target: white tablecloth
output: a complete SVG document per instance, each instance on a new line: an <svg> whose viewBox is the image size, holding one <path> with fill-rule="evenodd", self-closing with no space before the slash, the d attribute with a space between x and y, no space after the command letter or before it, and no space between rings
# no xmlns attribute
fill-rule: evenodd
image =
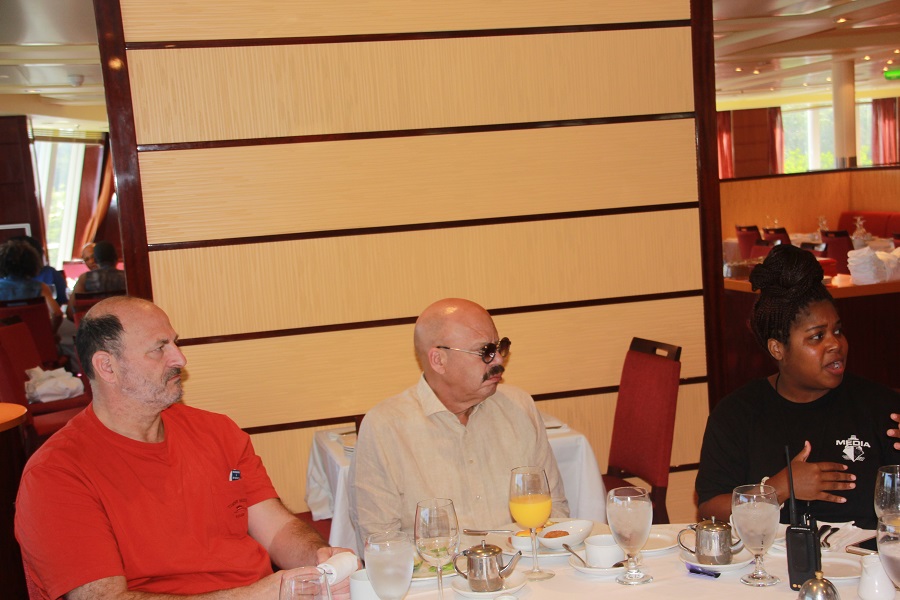
<svg viewBox="0 0 900 600"><path fill-rule="evenodd" d="M693 600L751 600L770 599L795 600L799 593L790 588L785 554L773 551L764 558L767 571L781 579L781 583L765 588L754 588L741 583L740 577L752 571L753 564L731 572L722 573L718 578L689 574L676 549L664 553L642 558L642 569L655 579L650 583L633 587L620 585L612 578L599 578L579 572L569 565L568 557L541 557L541 567L553 570L556 576L548 580L528 583L513 595L522 600L568 600L582 598L602 598L608 595L635 600L670 600L686 598ZM412 585L406 597L418 600L437 600L436 585L423 582ZM858 579L842 580L835 579L833 583L843 600L856 600ZM445 600L465 600L462 596L453 591L451 586L456 577L444 578ZM833 556L857 561L860 557L840 551L822 553L824 561ZM662 529L677 533L684 525L654 525L654 531ZM530 568L530 560L523 557L516 569ZM826 562L823 566L825 578L830 577ZM460 564L463 569L466 562L461 560ZM505 565L509 556L503 556Z"/></svg>
<svg viewBox="0 0 900 600"><path fill-rule="evenodd" d="M350 457L344 453L341 443L333 438L335 432L353 431L351 426L316 432L308 463L306 501L315 520L331 518L332 522L329 540L330 545L358 550L356 533L349 518L348 479ZM548 429L548 437L562 476L570 509L570 516L588 519L602 523L606 523L605 500L605 491L599 469L591 446L584 435L567 427L560 429Z"/></svg>

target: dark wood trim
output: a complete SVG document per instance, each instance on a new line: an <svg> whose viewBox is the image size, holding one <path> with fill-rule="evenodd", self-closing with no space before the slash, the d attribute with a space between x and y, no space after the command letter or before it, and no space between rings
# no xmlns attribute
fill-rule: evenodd
<svg viewBox="0 0 900 600"><path fill-rule="evenodd" d="M681 472L699 469L699 463L686 463L686 464L670 466L669 473L676 472Z"/></svg>
<svg viewBox="0 0 900 600"><path fill-rule="evenodd" d="M327 36L318 36L271 38L248 38L232 39L132 42L126 44L126 50L164 50L291 45L313 45L368 42L411 41L442 39L536 35L607 31L673 28L690 26L690 22L686 20L614 23L575 25L472 30L393 33Z"/></svg>
<svg viewBox="0 0 900 600"><path fill-rule="evenodd" d="M293 336L404 325L415 324L416 316L325 325L225 335L180 339L179 346L188 346ZM487 309L492 316L561 310L609 305L663 300L701 296L703 290L687 290L685 291L595 299L547 304Z"/></svg>
<svg viewBox="0 0 900 600"><path fill-rule="evenodd" d="M363 415L346 415L345 416L310 420L243 428L244 432L250 435L285 431L323 426L356 423ZM582 390L566 391L532 395L535 402L557 399L618 392L618 385L605 387ZM707 382L705 377L681 379L681 385ZM696 464L674 466L671 471L682 471L697 468Z"/></svg>
<svg viewBox="0 0 900 600"><path fill-rule="evenodd" d="M326 134L206 141L148 144L138 146L138 152L151 152L273 145L394 138L424 136L464 134L490 132L537 129L556 127L591 126L599 125L689 119L694 117L694 112L682 112L563 120L479 125L437 128L373 131L332 134Z"/></svg>
<svg viewBox="0 0 900 600"><path fill-rule="evenodd" d="M698 195L700 206L701 255L704 296L705 333L709 399L710 411L718 400L725 379L724 350L724 318L721 224L718 166L712 2L708 0L691 0L692 39L696 138L697 142Z"/></svg>
<svg viewBox="0 0 900 600"><path fill-rule="evenodd" d="M126 281L129 295L152 299L152 288L139 165L133 107L121 11L119 0L94 0L94 6L109 122L111 150L120 217L122 257L126 267Z"/></svg>
<svg viewBox="0 0 900 600"><path fill-rule="evenodd" d="M582 218L617 215L692 209L698 208L698 201L678 203L554 213L497 217L441 222L409 224L334 230L299 232L295 233L193 241L160 243L149 245L149 251L153 252L279 242L370 235L377 235L483 226Z"/></svg>
<svg viewBox="0 0 900 600"><path fill-rule="evenodd" d="M900 163L891 163L868 166L859 166L848 168L827 169L794 173L789 173L771 174L721 179L720 183L724 184L736 182L775 178L796 177L827 174L845 172L852 172L857 173L863 171L892 170L900 169Z"/></svg>

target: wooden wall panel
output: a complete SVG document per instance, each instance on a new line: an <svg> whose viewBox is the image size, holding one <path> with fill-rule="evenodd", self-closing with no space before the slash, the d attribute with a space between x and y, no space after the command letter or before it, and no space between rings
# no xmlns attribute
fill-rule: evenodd
<svg viewBox="0 0 900 600"><path fill-rule="evenodd" d="M850 171L850 200L848 209L853 210L884 211L900 211L900 168L870 170L862 169Z"/></svg>
<svg viewBox="0 0 900 600"><path fill-rule="evenodd" d="M606 117L692 111L693 103L690 28L678 28L380 42L128 51L128 61L134 100L135 125L138 144L168 143L395 130Z"/></svg>
<svg viewBox="0 0 900 600"><path fill-rule="evenodd" d="M414 316L435 299L450 296L470 298L485 306L507 307L701 289L697 210L685 209L602 217L319 239L155 252L150 255L155 300L179 326L182 339ZM660 241L665 239L665 252L660 252ZM210 303L210 294L221 301Z"/></svg>
<svg viewBox="0 0 900 600"><path fill-rule="evenodd" d="M151 244L312 231L435 222L697 201L693 119L675 120L431 136L155 152L140 155L148 240Z"/></svg>
<svg viewBox="0 0 900 600"><path fill-rule="evenodd" d="M422 2L414 0L257 0L251 3L244 0L220 0L216 2L185 2L181 0L121 0L126 37L129 42L141 41L263 38L427 31L446 31L616 23L690 18L689 0L577 0L561 3L549 3L543 0L494 0L487 3L476 0Z"/></svg>
<svg viewBox="0 0 900 600"><path fill-rule="evenodd" d="M228 414L244 428L364 413L375 404L415 383L420 373L413 354L412 325L397 326L199 345L182 348L188 360L185 401L190 405ZM622 365L631 337L638 336L682 345L682 377L706 376L701 297L696 297L498 316L495 320L500 332L514 341L505 380L534 394L578 390L618 385ZM172 322L178 332L183 328L178 322Z"/></svg>

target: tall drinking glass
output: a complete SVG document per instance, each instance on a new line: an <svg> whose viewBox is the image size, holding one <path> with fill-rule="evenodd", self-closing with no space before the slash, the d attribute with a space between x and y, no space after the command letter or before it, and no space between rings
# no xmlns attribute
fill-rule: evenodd
<svg viewBox="0 0 900 600"><path fill-rule="evenodd" d="M880 518L885 512L896 512L900 513L900 465L887 465L879 468L877 475L874 496L874 507L876 515Z"/></svg>
<svg viewBox="0 0 900 600"><path fill-rule="evenodd" d="M279 600L333 600L326 575L322 570L316 567L300 567L283 573L279 593Z"/></svg>
<svg viewBox="0 0 900 600"><path fill-rule="evenodd" d="M763 562L763 556L771 546L777 534L780 510L776 492L773 486L758 484L740 486L734 489L732 499L732 520L745 546L755 556L755 568L752 573L741 578L742 583L753 586L762 587L778 584L780 579L766 572Z"/></svg>
<svg viewBox="0 0 900 600"><path fill-rule="evenodd" d="M458 520L452 500L448 499L435 498L418 502L416 514L415 533L415 541L416 547L423 560L436 567L439 595L443 599L442 573L444 566L450 563L458 553L459 537Z"/></svg>
<svg viewBox="0 0 900 600"><path fill-rule="evenodd" d="M366 541L364 552L367 574L375 592L381 600L402 600L410 586L413 570L415 549L413 543L408 534L400 531L387 531L369 535Z"/></svg>
<svg viewBox="0 0 900 600"><path fill-rule="evenodd" d="M527 579L536 581L548 579L554 577L554 571L541 570L538 563L538 545L536 529L544 524L550 517L552 505L548 481L544 471L541 467L526 466L516 468L511 471L509 493L509 502L510 512L514 520L522 527L530 530L532 545L532 569L526 572Z"/></svg>
<svg viewBox="0 0 900 600"><path fill-rule="evenodd" d="M636 556L648 540L652 522L652 504L648 492L644 487L618 487L609 491L607 499L607 520L616 543L626 554L628 563L626 572L617 577L616 582L626 585L637 585L651 582L653 577L642 572L637 563Z"/></svg>
<svg viewBox="0 0 900 600"><path fill-rule="evenodd" d="M887 512L878 519L877 534L877 547L882 565L896 587L900 585L900 514Z"/></svg>

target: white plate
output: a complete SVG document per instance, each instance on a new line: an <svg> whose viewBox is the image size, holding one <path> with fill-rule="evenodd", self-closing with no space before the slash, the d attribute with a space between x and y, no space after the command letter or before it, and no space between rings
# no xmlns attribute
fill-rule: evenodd
<svg viewBox="0 0 900 600"><path fill-rule="evenodd" d="M509 539L511 534L502 534L490 533L483 538L488 544L492 544L501 548L503 554L512 556L519 551L512 547ZM539 557L563 557L568 556L568 552L564 549L550 549L539 544L538 551ZM602 533L609 533L608 527L604 524L595 522L590 535L594 535ZM501 529L509 529L515 531L522 530L515 522L502 526ZM557 523L574 520L570 518L561 518L551 517L552 523ZM526 550L522 550L523 558L531 558L531 547ZM574 546L573 549L582 549L584 546L583 542Z"/></svg>
<svg viewBox="0 0 900 600"><path fill-rule="evenodd" d="M641 554L645 556L652 556L665 553L671 550L677 546L677 537L673 532L666 530L653 531L651 528L651 532L646 543L641 550Z"/></svg>
<svg viewBox="0 0 900 600"><path fill-rule="evenodd" d="M753 556L747 549L743 549L732 557L732 563L727 565L716 565L702 564L696 559L695 555L683 550L680 552L679 557L682 562L716 572L724 573L742 569L755 560Z"/></svg>
<svg viewBox="0 0 900 600"><path fill-rule="evenodd" d="M430 564L423 562L421 567L418 569L413 571L412 580L413 582L426 581L436 581L437 577L436 571L433 572L429 570ZM451 566L449 571L444 570L443 577L444 579L457 576L456 572Z"/></svg>
<svg viewBox="0 0 900 600"><path fill-rule="evenodd" d="M454 579L451 585L454 591L463 596L471 598L485 599L494 598L501 595L515 592L522 588L527 581L525 574L519 571L515 571L504 580L502 589L492 592L475 592L470 589L467 580L460 578Z"/></svg>
<svg viewBox="0 0 900 600"><path fill-rule="evenodd" d="M831 581L849 581L856 580L860 578L862 568L859 560L851 557L822 556L822 571L825 578Z"/></svg>
<svg viewBox="0 0 900 600"><path fill-rule="evenodd" d="M625 571L625 566L619 567L614 567L606 568L586 566L579 561L575 557L571 556L569 558L569 565L578 571L592 576L601 577L614 577Z"/></svg>

